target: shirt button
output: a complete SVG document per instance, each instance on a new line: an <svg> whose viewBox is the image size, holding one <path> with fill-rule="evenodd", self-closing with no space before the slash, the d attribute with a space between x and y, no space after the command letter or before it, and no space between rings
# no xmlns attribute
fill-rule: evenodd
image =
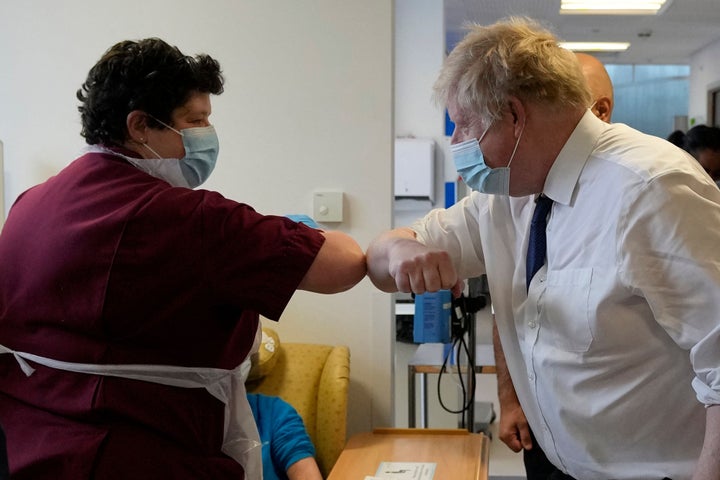
<svg viewBox="0 0 720 480"><path fill-rule="evenodd" d="M528 376L529 380L534 381L535 376L533 375L535 374L531 373Z"/></svg>
<svg viewBox="0 0 720 480"><path fill-rule="evenodd" d="M534 329L536 326L536 322L532 321L528 322L528 327L532 329Z"/></svg>

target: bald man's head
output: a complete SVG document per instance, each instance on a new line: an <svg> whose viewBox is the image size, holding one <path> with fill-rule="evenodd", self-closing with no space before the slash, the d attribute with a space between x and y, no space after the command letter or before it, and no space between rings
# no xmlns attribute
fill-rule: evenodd
<svg viewBox="0 0 720 480"><path fill-rule="evenodd" d="M606 122L610 123L613 106L613 89L611 80L603 64L596 58L588 54L576 52L576 55L581 65L583 73L588 83L594 102L592 109L596 116Z"/></svg>

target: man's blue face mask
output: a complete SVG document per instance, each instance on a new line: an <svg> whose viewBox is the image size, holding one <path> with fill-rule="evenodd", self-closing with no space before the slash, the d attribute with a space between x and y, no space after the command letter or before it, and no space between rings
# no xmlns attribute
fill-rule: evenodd
<svg viewBox="0 0 720 480"><path fill-rule="evenodd" d="M480 143L488 132L491 125L483 133L479 139L473 139L450 146L456 168L463 181L471 188L480 192L488 194L509 195L510 179L510 167L523 132L517 140L507 167L490 168L485 162L483 154L480 147Z"/></svg>

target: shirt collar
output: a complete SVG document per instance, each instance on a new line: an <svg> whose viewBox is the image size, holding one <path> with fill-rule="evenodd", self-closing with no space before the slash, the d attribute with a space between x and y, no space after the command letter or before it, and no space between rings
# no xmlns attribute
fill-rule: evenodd
<svg viewBox="0 0 720 480"><path fill-rule="evenodd" d="M591 155L599 137L608 125L594 115L591 111L587 110L561 150L549 171L544 186L544 194L553 199L553 201L565 205L569 205L580 176L586 162Z"/></svg>

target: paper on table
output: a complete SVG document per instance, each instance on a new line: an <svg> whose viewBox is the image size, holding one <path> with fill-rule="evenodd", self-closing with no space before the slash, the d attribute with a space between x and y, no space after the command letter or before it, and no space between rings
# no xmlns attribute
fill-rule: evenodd
<svg viewBox="0 0 720 480"><path fill-rule="evenodd" d="M431 480L434 476L436 463L428 462L383 462L382 461L374 477L380 479L403 480Z"/></svg>

